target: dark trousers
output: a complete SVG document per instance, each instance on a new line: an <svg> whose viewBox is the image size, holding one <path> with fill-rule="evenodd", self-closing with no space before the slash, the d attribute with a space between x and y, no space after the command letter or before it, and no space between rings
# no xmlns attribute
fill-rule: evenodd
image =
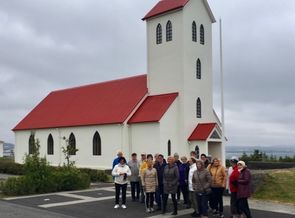
<svg viewBox="0 0 295 218"><path fill-rule="evenodd" d="M154 194L156 193L152 192L148 192L150 193L146 193L146 203L145 201L146 205L146 208L153 208L154 204Z"/></svg>
<svg viewBox="0 0 295 218"><path fill-rule="evenodd" d="M177 201L180 201L180 196L181 190L180 185L178 185L177 192Z"/></svg>
<svg viewBox="0 0 295 218"><path fill-rule="evenodd" d="M211 208L214 209L220 213L223 213L223 196L224 188L221 187L219 188L212 187L211 190L212 188L212 194L211 192L212 200L212 204Z"/></svg>
<svg viewBox="0 0 295 218"><path fill-rule="evenodd" d="M144 191L141 180L140 178L140 202L143 203L145 202L145 196Z"/></svg>
<svg viewBox="0 0 295 218"><path fill-rule="evenodd" d="M163 212L165 213L167 210L167 203L169 194L164 194L163 201ZM173 205L174 211L172 212L177 212L177 205L176 194L171 194Z"/></svg>
<svg viewBox="0 0 295 218"><path fill-rule="evenodd" d="M162 200L164 196L164 194L163 183L161 186L160 184L156 190L155 196L156 198L156 202L158 206L158 209L161 209L162 207Z"/></svg>
<svg viewBox="0 0 295 218"><path fill-rule="evenodd" d="M234 215L238 214L237 198L237 193L235 192L231 192L230 203L231 214Z"/></svg>
<svg viewBox="0 0 295 218"><path fill-rule="evenodd" d="M188 186L186 185L180 185L179 188L180 186L180 190L183 196L184 202L184 204L188 204Z"/></svg>
<svg viewBox="0 0 295 218"><path fill-rule="evenodd" d="M132 200L139 199L140 187L139 181L135 182L130 182L131 186L131 192Z"/></svg>
<svg viewBox="0 0 295 218"><path fill-rule="evenodd" d="M240 214L244 213L245 214L247 218L252 218L252 217L249 207L247 198L241 198L237 200L238 209L238 213Z"/></svg>
<svg viewBox="0 0 295 218"><path fill-rule="evenodd" d="M199 213L204 216L208 216L208 207L209 195L207 194L197 193L196 196L198 204Z"/></svg>
<svg viewBox="0 0 295 218"><path fill-rule="evenodd" d="M115 204L119 204L120 193L122 190L122 204L126 204L126 196L127 184L119 184L115 183Z"/></svg>

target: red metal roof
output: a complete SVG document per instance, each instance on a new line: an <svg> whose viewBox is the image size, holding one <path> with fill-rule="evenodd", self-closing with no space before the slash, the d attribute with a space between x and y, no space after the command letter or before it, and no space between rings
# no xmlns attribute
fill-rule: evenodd
<svg viewBox="0 0 295 218"><path fill-rule="evenodd" d="M147 19L164 13L181 8L182 8L190 1L188 0L161 0L154 6L142 20L146 20Z"/></svg>
<svg viewBox="0 0 295 218"><path fill-rule="evenodd" d="M62 90L52 92L31 111L13 130L37 129L76 126L118 123L123 123L147 93L147 75L141 75L132 77L95 84L78 87Z"/></svg>
<svg viewBox="0 0 295 218"><path fill-rule="evenodd" d="M148 96L145 100L133 115L128 122L130 124L134 123L151 122L156 122L160 121L160 120L165 113L176 98L178 95L178 93L171 93L169 94L158 95L152 96Z"/></svg>
<svg viewBox="0 0 295 218"><path fill-rule="evenodd" d="M197 125L197 126L192 133L188 139L188 141L205 140L210 136L210 134L214 128L217 124L215 123L201 123Z"/></svg>

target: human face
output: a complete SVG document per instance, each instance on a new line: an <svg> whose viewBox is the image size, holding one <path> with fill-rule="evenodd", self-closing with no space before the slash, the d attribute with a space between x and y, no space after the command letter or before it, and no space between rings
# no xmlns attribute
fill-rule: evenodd
<svg viewBox="0 0 295 218"><path fill-rule="evenodd" d="M161 163L163 162L163 157L162 156L158 156L158 162Z"/></svg>
<svg viewBox="0 0 295 218"><path fill-rule="evenodd" d="M240 164L236 165L238 166L238 169L243 169L243 166Z"/></svg>
<svg viewBox="0 0 295 218"><path fill-rule="evenodd" d="M142 160L146 160L146 155L144 154L142 154L141 157Z"/></svg>
<svg viewBox="0 0 295 218"><path fill-rule="evenodd" d="M206 159L206 157L205 156L201 156L201 160L205 161Z"/></svg>
<svg viewBox="0 0 295 218"><path fill-rule="evenodd" d="M121 159L120 162L121 165L124 165L125 163L124 159Z"/></svg>
<svg viewBox="0 0 295 218"><path fill-rule="evenodd" d="M181 158L181 162L183 163L187 163L187 159L185 158Z"/></svg>
<svg viewBox="0 0 295 218"><path fill-rule="evenodd" d="M133 155L132 158L133 161L136 161L137 159L137 155Z"/></svg>
<svg viewBox="0 0 295 218"><path fill-rule="evenodd" d="M198 161L196 165L198 170L200 170L202 168L202 164L199 162Z"/></svg>
<svg viewBox="0 0 295 218"><path fill-rule="evenodd" d="M218 165L219 167L219 162L216 158L213 162L213 166L217 167Z"/></svg>
<svg viewBox="0 0 295 218"><path fill-rule="evenodd" d="M173 165L174 163L174 158L172 157L168 157L168 161L167 159L169 165Z"/></svg>

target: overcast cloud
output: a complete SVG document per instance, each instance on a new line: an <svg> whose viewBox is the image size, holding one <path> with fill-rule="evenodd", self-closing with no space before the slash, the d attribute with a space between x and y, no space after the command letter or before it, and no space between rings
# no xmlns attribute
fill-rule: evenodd
<svg viewBox="0 0 295 218"><path fill-rule="evenodd" d="M14 135L11 129L49 93L54 90L146 73L146 42L145 23L141 19L157 2L157 0L50 0L0 1L0 140L14 143ZM223 29L226 133L229 145L294 145L293 138L295 134L295 85L295 63L294 59L295 43L295 0L290 0L208 0L217 20L222 17ZM214 108L220 115L219 33L218 24L214 24Z"/></svg>

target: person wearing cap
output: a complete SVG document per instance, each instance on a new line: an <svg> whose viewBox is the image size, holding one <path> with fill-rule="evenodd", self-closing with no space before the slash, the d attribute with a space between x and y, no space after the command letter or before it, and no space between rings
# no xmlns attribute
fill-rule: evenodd
<svg viewBox="0 0 295 218"><path fill-rule="evenodd" d="M239 160L238 159L238 158L234 156L234 157L231 158L230 162L232 169L232 171L229 177L229 188L231 193L230 198L230 206L232 217L240 217L238 212L237 201L238 181L237 183L237 181L239 177L239 173L237 164Z"/></svg>
<svg viewBox="0 0 295 218"><path fill-rule="evenodd" d="M126 159L124 157L120 157L119 159L119 163L116 165L112 171L112 176L114 176L115 190L115 204L114 208L116 209L119 208L119 202L120 192L122 192L121 197L122 195L122 203L121 207L124 209L126 209L126 193L128 180L127 179L128 176L131 176L131 172L130 169L126 163Z"/></svg>
<svg viewBox="0 0 295 218"><path fill-rule="evenodd" d="M244 213L245 214L247 218L252 218L252 216L249 208L248 199L251 195L251 173L244 161L240 161L237 163L239 174L239 176L237 181L238 187L237 193L237 197L238 213L240 214Z"/></svg>

